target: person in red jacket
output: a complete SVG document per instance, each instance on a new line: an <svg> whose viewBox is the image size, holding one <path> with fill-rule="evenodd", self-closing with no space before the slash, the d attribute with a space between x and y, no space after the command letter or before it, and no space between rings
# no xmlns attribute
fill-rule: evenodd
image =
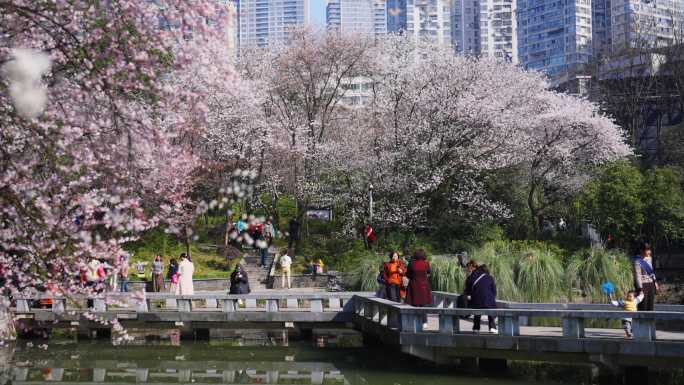
<svg viewBox="0 0 684 385"><path fill-rule="evenodd" d="M383 268L384 280L386 287L386 291L387 299L396 302L401 302L400 288L402 284L402 279L406 273L403 264L399 258L399 254L395 251L391 252L389 261L384 263Z"/></svg>
<svg viewBox="0 0 684 385"><path fill-rule="evenodd" d="M366 224L364 228L364 232L363 233L367 243L368 248L371 249L373 244L377 239L377 237L372 228L370 224Z"/></svg>
<svg viewBox="0 0 684 385"><path fill-rule="evenodd" d="M424 250L419 249L414 252L413 257L407 269L407 276L409 279L406 298L406 303L411 305L420 307L432 304L432 293L429 278L431 272L431 268Z"/></svg>

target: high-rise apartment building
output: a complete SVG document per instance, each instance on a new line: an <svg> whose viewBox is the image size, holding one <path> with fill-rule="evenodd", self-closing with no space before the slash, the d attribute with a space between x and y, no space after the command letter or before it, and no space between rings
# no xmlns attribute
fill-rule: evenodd
<svg viewBox="0 0 684 385"><path fill-rule="evenodd" d="M223 30L227 47L232 55L236 55L238 46L238 19L237 0L218 0L218 3L223 6L220 11L224 13L224 25L222 25Z"/></svg>
<svg viewBox="0 0 684 385"><path fill-rule="evenodd" d="M308 6L309 0L239 0L238 5L239 29L239 48L258 46L274 46L288 43L291 29L308 23Z"/></svg>
<svg viewBox="0 0 684 385"><path fill-rule="evenodd" d="M611 20L611 1L617 1L615 0L592 0L592 40L593 56L598 57L611 54L612 39Z"/></svg>
<svg viewBox="0 0 684 385"><path fill-rule="evenodd" d="M387 20L387 31L391 33L402 33L406 30L407 20L407 0L386 0Z"/></svg>
<svg viewBox="0 0 684 385"><path fill-rule="evenodd" d="M366 35L381 35L387 33L387 13L386 2L383 0L329 0L326 10L326 20L328 29L348 33Z"/></svg>
<svg viewBox="0 0 684 385"><path fill-rule="evenodd" d="M517 46L515 0L454 0L452 6L452 33L455 52L462 54L470 54L494 57L507 61L517 63Z"/></svg>
<svg viewBox="0 0 684 385"><path fill-rule="evenodd" d="M510 62L517 63L518 61L516 26L515 0L479 0L480 12L479 17L480 25L480 55L485 56L493 57Z"/></svg>
<svg viewBox="0 0 684 385"><path fill-rule="evenodd" d="M612 0L611 12L612 34L611 40L613 52L619 52L626 48L655 48L669 45L681 38L683 16L682 11L682 0Z"/></svg>
<svg viewBox="0 0 684 385"><path fill-rule="evenodd" d="M588 62L592 56L592 15L591 0L518 0L516 13L517 19L517 40L519 61L525 68L543 71L553 78Z"/></svg>
<svg viewBox="0 0 684 385"><path fill-rule="evenodd" d="M473 55L480 55L480 9L479 0L454 0L452 4L452 38L454 49L458 54Z"/></svg>
<svg viewBox="0 0 684 385"><path fill-rule="evenodd" d="M406 28L405 33L415 39L433 42L443 46L452 47L451 20L451 0L406 0Z"/></svg>

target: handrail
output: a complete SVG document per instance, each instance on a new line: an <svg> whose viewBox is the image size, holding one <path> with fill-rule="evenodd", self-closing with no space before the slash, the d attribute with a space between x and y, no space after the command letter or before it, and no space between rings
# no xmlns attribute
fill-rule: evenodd
<svg viewBox="0 0 684 385"><path fill-rule="evenodd" d="M531 303L510 301L500 300L496 300L497 308L516 309L562 310L607 310L614 309L614 306L607 304L588 303L584 304L580 303ZM437 291L433 291L433 303L440 304L445 307L455 307L456 299L462 294L456 293L452 293ZM655 310L659 311L680 312L684 312L684 305L666 304L655 304Z"/></svg>
<svg viewBox="0 0 684 385"><path fill-rule="evenodd" d="M644 341L655 341L656 321L669 320L684 321L684 313L667 311L631 312L612 310L576 310L512 309L501 308L493 309L479 309L440 307L415 307L377 298L363 297L355 297L354 301L356 314L377 323L399 331L412 333L423 332L423 322L426 315L430 314L439 316L439 333L452 335L460 332L459 326L460 318L469 315L483 315L499 317L500 321L499 336L520 336L520 317L543 317L560 319L562 324L563 337L584 338L584 320L589 319L617 319L632 318L634 339Z"/></svg>
<svg viewBox="0 0 684 385"><path fill-rule="evenodd" d="M62 295L49 295L43 294L23 295L15 296L14 299L25 300L36 300L50 298L54 299L65 298L80 300L91 299L116 298L144 298L152 300L179 299L199 300L212 299L220 300L223 299L254 299L258 300L275 299L290 299L294 298L303 300L316 299L343 298L351 298L355 296L373 296L374 292L327 292L305 293L289 293L285 292L263 293L241 294L204 293L189 295L179 295L170 293L148 292L144 292L144 297L137 297L135 292L122 293L118 292L111 292L98 294L92 296L78 295L80 294L66 296Z"/></svg>
<svg viewBox="0 0 684 385"><path fill-rule="evenodd" d="M323 292L319 293L267 293L232 295L211 293L188 295L178 295L167 293L147 293L143 296L136 297L131 293L105 293L90 297L84 296L52 296L52 313L61 314L67 310L67 300L80 301L88 300L92 301L92 309L87 310L99 313L110 311L121 312L131 308L138 313L146 313L158 310L155 306L155 301L164 301L164 307L161 311L191 312L202 311L243 312L257 311L280 312L284 301L284 308L291 311L319 313L326 311L342 313L351 313L353 298L370 296L374 293L362 292ZM29 300L44 298L30 295L16 299L15 313L33 313ZM207 306L196 308L195 301L205 301ZM264 302L265 306L260 309L257 302ZM87 309L68 309L72 311L82 311ZM115 306L125 302L124 308ZM300 307L300 301L304 302L304 307Z"/></svg>

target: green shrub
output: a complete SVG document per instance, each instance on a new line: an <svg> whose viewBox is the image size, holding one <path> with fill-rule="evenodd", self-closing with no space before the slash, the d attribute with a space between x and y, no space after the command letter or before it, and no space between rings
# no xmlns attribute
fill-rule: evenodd
<svg viewBox="0 0 684 385"><path fill-rule="evenodd" d="M616 295L622 297L626 291L632 287L632 279L630 261L626 255L620 251L595 247L582 250L572 256L566 270L565 282L567 287L571 289L579 284L579 287L591 302L602 302L606 301L606 297L601 290L601 285L607 281L614 283L617 292Z"/></svg>
<svg viewBox="0 0 684 385"><path fill-rule="evenodd" d="M434 256L431 260L432 273L430 279L432 290L449 292L454 293L463 291L466 277L465 270L461 268L457 258L446 257L442 256Z"/></svg>
<svg viewBox="0 0 684 385"><path fill-rule="evenodd" d="M564 276L563 267L560 257L549 250L531 248L522 252L521 257L518 263L518 268L516 276L516 283L521 300L531 302L549 302L562 300L563 294L563 280Z"/></svg>
<svg viewBox="0 0 684 385"><path fill-rule="evenodd" d="M513 252L512 243L509 241L496 241L486 243L481 247L471 251L472 259L485 263L488 267L493 277L495 278L497 287L497 298L505 300L519 300L519 295L518 288L515 281L515 268L516 260Z"/></svg>
<svg viewBox="0 0 684 385"><path fill-rule="evenodd" d="M349 257L348 260L355 262L345 265L349 267L352 266L347 272L349 273L349 284L354 290L369 291L375 291L377 288L377 277L380 267L385 260L383 256L372 253L365 250L363 253L354 254L354 258Z"/></svg>

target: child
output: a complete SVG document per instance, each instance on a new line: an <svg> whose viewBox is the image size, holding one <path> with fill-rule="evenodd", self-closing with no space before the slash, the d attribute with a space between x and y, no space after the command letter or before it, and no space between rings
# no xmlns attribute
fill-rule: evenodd
<svg viewBox="0 0 684 385"><path fill-rule="evenodd" d="M376 292L376 297L379 298L383 299L387 299L387 295L386 284L384 276L384 266L380 265L379 273L376 279L376 280L378 284L378 288Z"/></svg>
<svg viewBox="0 0 684 385"><path fill-rule="evenodd" d="M611 300L611 304L616 307L620 307L629 312L637 312L637 305L643 300L644 296L643 292L637 296L635 291L629 290L624 300L613 300L612 293L609 295ZM622 326L625 331L627 339L632 337L632 318L622 318Z"/></svg>

